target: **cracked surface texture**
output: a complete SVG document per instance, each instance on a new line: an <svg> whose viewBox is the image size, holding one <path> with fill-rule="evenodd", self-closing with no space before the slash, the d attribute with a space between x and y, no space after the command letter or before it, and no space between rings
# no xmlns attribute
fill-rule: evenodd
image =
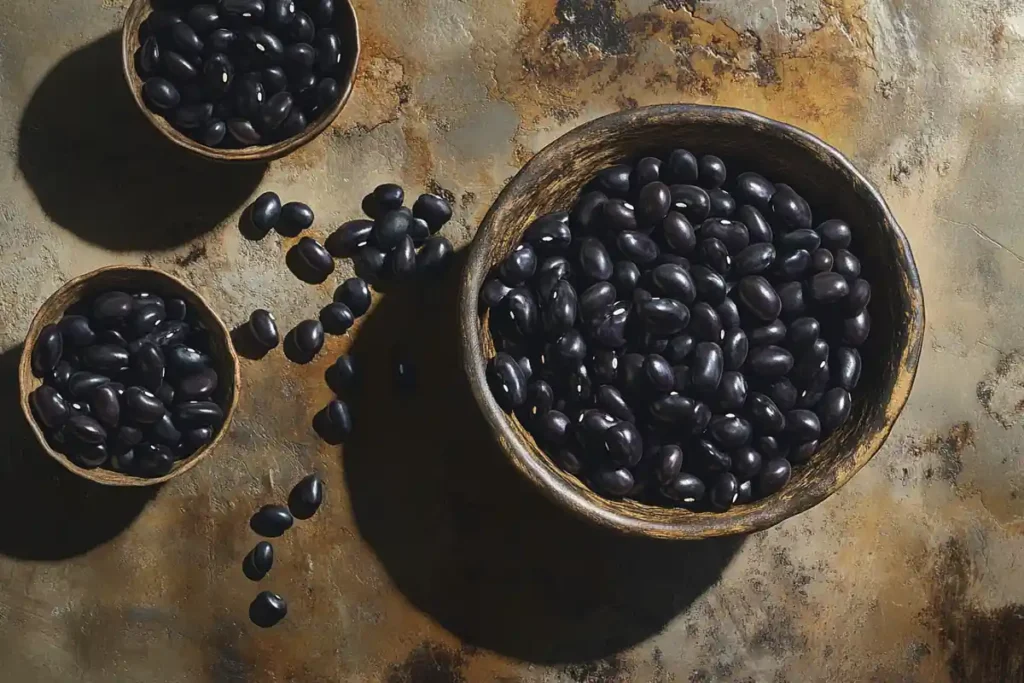
<svg viewBox="0 0 1024 683"><path fill-rule="evenodd" d="M117 31L128 1L1 2L6 16L0 27L0 403L6 410L0 426L0 679L44 683L383 681L387 683L546 682L1024 681L1024 468L1020 449L1024 426L1024 231L1018 230L1024 150L1024 4L974 0L355 0L363 34L363 57L352 100L334 125L314 143L268 168L213 166L182 156L146 127L122 84ZM349 338L332 338L314 364L293 366L278 349L260 361L244 361L240 410L223 444L200 468L154 492L109 491L85 486L43 461L16 413L15 369L23 334L37 306L66 279L109 263L151 263L193 283L232 327L260 306L274 311L284 331L317 312L352 266L346 261L324 286L303 285L283 265L291 239L245 240L237 227L243 205L267 188L315 207L317 239L358 213L360 198L379 182L400 181L411 194L429 189L452 198L456 218L444 232L461 248L506 180L543 145L587 119L623 108L678 100L739 106L804 127L847 153L883 192L912 243L928 304L928 332L914 393L886 447L842 491L807 513L747 539L668 547L614 538L562 516L513 475L489 440L455 370L454 285L383 295ZM370 377L388 376L390 351L398 342L412 348L422 387L444 387L403 399L379 381L352 402L361 431L343 450L320 443L310 424L330 396L322 372L346 348L365 360ZM326 475L328 500L318 515L275 541L275 567L259 585L242 577L241 560L256 541L246 520L262 503L283 502L291 486L313 468ZM263 588L283 594L291 603L287 620L265 632L246 621L246 605Z"/></svg>

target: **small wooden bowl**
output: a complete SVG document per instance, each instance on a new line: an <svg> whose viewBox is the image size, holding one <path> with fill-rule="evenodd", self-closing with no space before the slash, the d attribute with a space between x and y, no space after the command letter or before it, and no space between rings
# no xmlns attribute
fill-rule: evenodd
<svg viewBox="0 0 1024 683"><path fill-rule="evenodd" d="M20 401L23 413L44 451L73 473L97 483L115 486L148 486L162 483L174 478L193 468L215 448L227 430L236 407L240 382L240 366L227 328L202 297L179 279L156 269L137 266L108 266L70 280L45 301L32 321L24 345L19 367ZM47 325L57 323L71 305L92 295L111 289L152 292L164 296L171 296L183 299L209 331L211 356L221 382L212 400L224 409L224 420L213 440L186 459L176 462L171 472L161 477L151 478L137 477L101 468L89 469L81 468L63 454L51 448L42 429L37 423L29 405L29 395L43 382L34 376L31 367L32 350L41 331Z"/></svg>
<svg viewBox="0 0 1024 683"><path fill-rule="evenodd" d="M558 503L590 520L626 533L668 539L694 539L745 533L768 528L821 502L848 481L881 447L908 398L916 372L923 339L924 303L916 267L908 241L876 189L840 152L800 129L741 110L699 105L661 105L612 114L576 128L541 151L517 174L492 205L472 244L459 306L465 367L476 398L497 439L517 468ZM662 155L676 147L722 156L729 167L759 171L774 181L790 183L808 199L816 211L816 218L841 217L854 227L854 249L861 259L865 276L873 284L872 333L862 350L863 368L850 419L824 442L810 462L795 468L790 483L779 493L723 513L699 512L603 498L553 464L519 421L503 412L492 396L485 378L485 363L494 353L493 341L478 308L478 294L491 268L510 252L534 217L570 207L582 186L601 168L626 160Z"/></svg>
<svg viewBox="0 0 1024 683"><path fill-rule="evenodd" d="M154 4L159 5L159 0L133 0L125 17L122 32L122 62L125 79L141 112L163 135L177 145L198 155L221 162L265 162L283 157L305 145L321 134L334 120L345 106L350 96L355 78L360 48L359 26L354 8L349 0L335 0L334 27L346 48L336 80L341 90L341 97L330 110L322 114L299 135L276 143L236 149L211 148L201 144L176 129L163 117L151 111L145 104L142 94L143 81L135 70L135 53L140 46L139 27L154 9Z"/></svg>

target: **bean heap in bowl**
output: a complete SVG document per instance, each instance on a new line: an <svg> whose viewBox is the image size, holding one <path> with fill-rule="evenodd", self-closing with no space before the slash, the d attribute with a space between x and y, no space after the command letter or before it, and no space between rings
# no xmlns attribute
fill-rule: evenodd
<svg viewBox="0 0 1024 683"><path fill-rule="evenodd" d="M275 142L299 135L311 122L333 107L341 96L341 84L336 79L347 47L333 29L334 3L330 0L308 0L298 11L294 0L224 0L209 4L194 4L180 12L166 8L154 11L140 26L140 46L135 57L136 70L144 82L141 93L149 109L165 117L174 127L208 147L244 147Z"/></svg>
<svg viewBox="0 0 1024 683"><path fill-rule="evenodd" d="M488 384L500 408L515 414L554 462L604 496L717 512L779 492L790 480L791 467L805 463L818 451L821 441L847 420L862 366L858 350L869 334L871 288L851 247L852 228L839 218L813 215L809 204L791 187L749 171L730 177L721 158L676 149L663 159L651 157L601 170L569 210L540 216L526 229L522 241L496 268L479 293L496 350L487 367Z"/></svg>
<svg viewBox="0 0 1024 683"><path fill-rule="evenodd" d="M187 458L211 441L224 419L224 408L215 400L221 379L210 361L207 332L184 300L142 292L107 291L73 306L57 324L43 328L32 350L32 371L44 383L31 393L29 402L33 413L52 446L82 468L104 467L134 476L159 477L169 473L176 461Z"/></svg>

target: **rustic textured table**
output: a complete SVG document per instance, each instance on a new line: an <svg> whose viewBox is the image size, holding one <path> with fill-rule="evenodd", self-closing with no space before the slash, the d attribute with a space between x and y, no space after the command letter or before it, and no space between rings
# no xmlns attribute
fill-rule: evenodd
<svg viewBox="0 0 1024 683"><path fill-rule="evenodd" d="M270 167L227 168L186 157L157 136L134 107L120 75L117 29L127 3L121 0L4 1L0 35L0 455L0 680L16 682L288 682L383 681L387 683L694 681L1024 681L1024 474L1020 451L1024 410L1023 302L1024 233L1017 229L1024 164L1024 9L1017 3L917 0L522 0L358 0L365 51L353 99L320 140ZM802 516L750 538L669 546L616 538L564 516L516 477L492 445L457 370L454 275L445 285L384 295L350 338L333 338L315 364L294 366L279 351L243 365L243 394L232 429L214 457L175 482L148 492L87 487L41 457L17 413L14 379L21 338L35 309L64 279L111 262L153 264L188 280L235 326L256 306L273 309L286 329L320 309L334 285L304 286L283 265L289 239L247 241L237 228L243 204L266 188L316 208L318 238L358 212L359 199L378 182L397 180L413 192L429 189L453 198L457 217L445 232L462 247L503 183L542 145L580 122L616 109L672 100L738 105L808 128L848 153L883 190L915 249L928 304L929 328L916 387L903 417L883 451L837 495ZM329 499L319 514L276 541L278 563L259 587L242 577L240 560L255 541L246 520L258 505L283 499L291 485L313 468L326 475ZM310 419L329 398L323 370L348 345L369 365L370 384L355 405L359 434L342 450L319 442ZM265 586L289 598L290 616L273 630L259 630L245 618L248 601ZM397 344L408 348L419 370L419 391L397 397L383 378Z"/></svg>

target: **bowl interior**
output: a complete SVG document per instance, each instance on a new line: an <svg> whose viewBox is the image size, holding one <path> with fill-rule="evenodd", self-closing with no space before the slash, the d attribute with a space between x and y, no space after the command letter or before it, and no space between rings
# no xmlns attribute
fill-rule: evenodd
<svg viewBox="0 0 1024 683"><path fill-rule="evenodd" d="M116 266L95 271L70 281L51 296L39 310L30 327L19 368L20 392L23 411L38 439L47 452L72 471L88 479L104 484L142 486L156 484L166 481L192 468L203 457L213 449L226 431L236 406L239 381L239 363L231 343L229 332L204 299L179 280L158 270L140 267L122 267ZM76 303L105 291L117 289L132 292L145 291L163 296L183 299L199 321L208 331L209 353L220 380L212 399L224 410L225 418L213 440L186 459L177 461L169 474L155 478L136 477L101 468L91 469L81 468L64 455L49 446L45 434L35 420L29 407L28 396L43 382L31 372L31 352L40 331L47 325L57 323L69 307Z"/></svg>
<svg viewBox="0 0 1024 683"><path fill-rule="evenodd" d="M516 465L551 495L583 515L623 531L675 538L707 537L763 529L816 504L847 481L878 450L907 399L917 365L924 321L923 298L907 240L877 193L840 153L803 131L741 110L691 105L667 105L613 114L575 129L538 154L503 191L485 219L473 247L462 301L467 358L472 384L485 413ZM702 513L657 507L626 500L610 501L595 494L576 478L555 467L516 418L503 414L489 393L484 376L484 363L495 351L485 319L477 314L477 294L490 269L516 245L532 219L549 212L569 208L583 185L602 167L647 156L662 156L675 147L684 147L696 154L713 153L725 160L731 177L745 170L756 171L777 182L788 182L812 204L816 223L829 218L844 218L855 231L851 250L861 259L864 277L872 283L872 333L861 350L863 362L862 380L854 393L852 417L828 439L809 463L795 468L790 484L777 494L723 513Z"/></svg>
<svg viewBox="0 0 1024 683"><path fill-rule="evenodd" d="M122 61L124 74L136 102L143 114L167 137L180 146L200 155L220 161L267 161L283 157L309 142L325 130L343 109L352 92L360 49L358 21L350 0L336 0L333 24L345 49L336 78L341 91L339 99L331 109L322 113L300 135L267 145L260 145L238 149L211 148L201 144L174 128L165 118L151 111L146 105L142 96L143 80L135 69L135 55L140 45L138 29L153 10L166 5L158 0L133 0L125 18L122 33Z"/></svg>

